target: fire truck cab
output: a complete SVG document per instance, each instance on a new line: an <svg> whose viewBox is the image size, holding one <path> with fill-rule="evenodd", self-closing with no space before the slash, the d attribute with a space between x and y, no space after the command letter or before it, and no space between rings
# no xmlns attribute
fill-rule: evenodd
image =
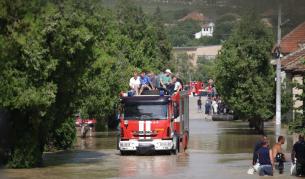
<svg viewBox="0 0 305 179"><path fill-rule="evenodd" d="M189 136L189 98L187 91L183 91L179 92L176 92L173 96L160 94L162 95L147 95L129 96L125 95L120 98L121 102L120 123L120 134L118 142L118 148L122 155L132 151L140 153L145 153L151 151L167 151L174 154L187 149L187 147Z"/></svg>
<svg viewBox="0 0 305 179"><path fill-rule="evenodd" d="M190 89L189 93L190 95L192 94L194 96L198 96L205 91L204 89L205 87L204 82L198 81L191 81L189 87L190 85L189 91Z"/></svg>

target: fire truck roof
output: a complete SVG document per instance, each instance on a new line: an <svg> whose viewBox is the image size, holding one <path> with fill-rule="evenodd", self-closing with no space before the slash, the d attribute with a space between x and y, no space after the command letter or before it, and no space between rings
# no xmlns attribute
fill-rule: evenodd
<svg viewBox="0 0 305 179"><path fill-rule="evenodd" d="M145 103L154 104L164 104L168 103L171 99L170 96L166 95L165 96L155 95L138 95L140 96L125 97L121 97L121 102L124 103L136 103L147 104Z"/></svg>

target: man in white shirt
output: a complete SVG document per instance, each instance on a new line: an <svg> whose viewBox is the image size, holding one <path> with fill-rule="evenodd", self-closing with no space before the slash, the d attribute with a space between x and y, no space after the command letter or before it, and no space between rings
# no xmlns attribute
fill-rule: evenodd
<svg viewBox="0 0 305 179"><path fill-rule="evenodd" d="M137 72L134 72L134 76L130 79L129 84L129 85L132 90L134 90L136 95L139 95L140 81L140 77L139 77Z"/></svg>
<svg viewBox="0 0 305 179"><path fill-rule="evenodd" d="M181 91L182 87L181 83L177 80L177 77L173 77L173 81L175 86L174 89L175 92L180 91Z"/></svg>

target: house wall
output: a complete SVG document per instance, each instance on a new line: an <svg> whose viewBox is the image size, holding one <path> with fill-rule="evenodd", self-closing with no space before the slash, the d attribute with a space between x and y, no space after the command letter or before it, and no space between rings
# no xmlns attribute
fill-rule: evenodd
<svg viewBox="0 0 305 179"><path fill-rule="evenodd" d="M214 23L209 23L209 25L204 27L202 27L201 31L196 33L195 34L195 39L200 39L202 37L211 37L213 36L214 28Z"/></svg>
<svg viewBox="0 0 305 179"><path fill-rule="evenodd" d="M299 89L295 87L292 90L293 95L294 107L293 105L294 109L293 114L293 120L295 117L295 113L298 112L303 112L301 111L296 111L295 108L298 108L302 106L303 105L303 101L297 99L297 95L299 95L303 93L303 90L301 89ZM292 80L294 83L301 84L302 86L303 82L303 76L299 75L296 75L292 77Z"/></svg>
<svg viewBox="0 0 305 179"><path fill-rule="evenodd" d="M185 48L177 47L173 49L174 56L176 56L180 53L187 53L189 59L195 68L197 65L197 61L199 57L204 57L209 60L215 59L217 55L219 50L220 50L222 46L220 45L215 45L211 46L205 46L193 47Z"/></svg>
<svg viewBox="0 0 305 179"><path fill-rule="evenodd" d="M282 84L284 84L284 87L286 91L288 94L292 94L293 93L292 86L290 85L292 82L293 75L290 73L288 73L284 71L283 70L281 74ZM282 119L285 121L292 121L294 116L294 114L293 110L289 110L287 113L283 113L282 115Z"/></svg>

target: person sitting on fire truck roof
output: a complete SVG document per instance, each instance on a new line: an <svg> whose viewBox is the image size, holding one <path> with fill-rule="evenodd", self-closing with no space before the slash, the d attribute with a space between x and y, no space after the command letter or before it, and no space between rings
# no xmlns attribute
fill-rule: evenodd
<svg viewBox="0 0 305 179"><path fill-rule="evenodd" d="M172 73L170 69L166 69L164 74L162 74L160 75L160 79L161 87L165 88L165 89L170 85L171 79L171 75Z"/></svg>
<svg viewBox="0 0 305 179"><path fill-rule="evenodd" d="M130 88L134 91L136 95L139 95L140 81L140 76L139 78L138 73L136 70L134 73L134 76L130 78L129 84Z"/></svg>
<svg viewBox="0 0 305 179"><path fill-rule="evenodd" d="M168 90L170 95L174 94L174 93L182 90L183 89L182 82L180 79L175 76L173 76L172 81L170 84L169 86L168 84L167 90Z"/></svg>
<svg viewBox="0 0 305 179"><path fill-rule="evenodd" d="M151 72L148 72L147 76L148 76L151 82L151 86L153 90L157 88L160 88L160 84L157 83L160 83L158 76L157 75L156 76L154 72L150 71Z"/></svg>
<svg viewBox="0 0 305 179"><path fill-rule="evenodd" d="M141 71L140 78L140 89L139 94L141 94L145 88L146 89L150 90L152 89L151 86L151 82L148 76L147 77L144 71L142 73Z"/></svg>

